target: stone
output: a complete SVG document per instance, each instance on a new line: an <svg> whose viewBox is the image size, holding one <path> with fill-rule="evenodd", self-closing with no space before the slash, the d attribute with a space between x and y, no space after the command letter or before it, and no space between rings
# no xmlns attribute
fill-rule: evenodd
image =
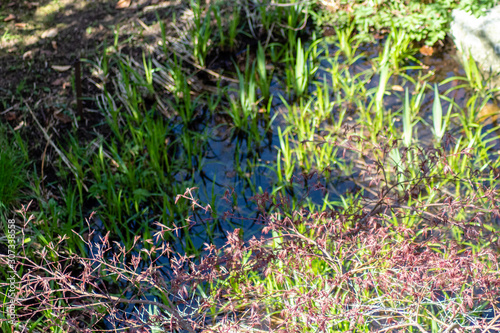
<svg viewBox="0 0 500 333"><path fill-rule="evenodd" d="M450 29L450 33L453 38L458 50L468 56L472 56L486 74L496 74L500 72L500 6L497 6L487 11L484 16L476 17L469 13L462 10L455 9L452 13L453 20Z"/></svg>

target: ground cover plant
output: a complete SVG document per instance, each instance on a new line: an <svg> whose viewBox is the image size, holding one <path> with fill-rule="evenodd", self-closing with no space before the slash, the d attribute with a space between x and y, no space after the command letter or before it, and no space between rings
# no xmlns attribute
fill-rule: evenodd
<svg viewBox="0 0 500 333"><path fill-rule="evenodd" d="M445 38L452 10L457 8L470 12L476 16L480 16L484 11L497 5L496 1L474 1L470 0L460 1L437 0L423 1L387 1L379 0L369 1L357 0L353 1L346 0L318 1L318 5L324 9L313 14L314 19L319 26L333 27L332 22L342 25L349 25L352 21L360 32L376 32L392 27L404 30L412 40L422 41L431 46Z"/></svg>
<svg viewBox="0 0 500 333"><path fill-rule="evenodd" d="M202 331L211 332L276 331L414 331L437 332L498 330L498 125L496 121L498 89L483 78L474 61L463 57L437 65L423 55L421 45L443 39L451 8L469 8L471 3L339 2L333 11L326 2L194 1L97 1L90 5L71 1L6 4L4 25L6 42L22 9L34 8L34 19L50 10L46 20L33 20L37 24L58 30L55 36L47 32L38 46L9 44L23 62L10 68L28 70L26 80L11 80L5 97L0 141L8 148L0 154L1 182L14 181L2 194L3 243L8 244L9 220L16 218L16 266L9 266L7 246L2 247L2 264L15 269L1 274L6 287L13 273L16 281L15 322L9 321L5 310L0 316L3 331ZM62 56L56 51L67 49L68 27L54 22L102 11L109 13L102 27L91 21L78 26L97 47L84 53ZM406 29L415 17L387 20L386 15L397 8L401 13L445 12L417 36ZM28 76L37 66L54 81L40 82ZM325 27L321 19L330 15L346 18ZM54 60L49 67L40 65L38 56ZM494 4L486 2L472 9L478 13Z"/></svg>

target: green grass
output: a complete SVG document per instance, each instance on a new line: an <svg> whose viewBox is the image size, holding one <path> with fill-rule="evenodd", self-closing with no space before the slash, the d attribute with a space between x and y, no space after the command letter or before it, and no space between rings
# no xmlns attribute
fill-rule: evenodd
<svg viewBox="0 0 500 333"><path fill-rule="evenodd" d="M28 178L29 163L27 145L15 130L3 125L0 128L0 144L2 148L0 152L0 209L3 215L7 210L12 209L21 202L22 199L26 198L26 193Z"/></svg>

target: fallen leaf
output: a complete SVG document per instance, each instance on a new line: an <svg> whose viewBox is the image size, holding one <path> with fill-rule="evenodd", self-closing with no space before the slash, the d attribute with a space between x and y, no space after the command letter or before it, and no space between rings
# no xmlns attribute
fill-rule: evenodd
<svg viewBox="0 0 500 333"><path fill-rule="evenodd" d="M15 25L14 23L15 27L23 29L26 28L27 24L28 23L15 23Z"/></svg>
<svg viewBox="0 0 500 333"><path fill-rule="evenodd" d="M431 56L433 54L434 50L432 47L425 45L419 49L420 53L424 55L425 56Z"/></svg>
<svg viewBox="0 0 500 333"><path fill-rule="evenodd" d="M17 118L16 113L17 112L12 111L10 112L9 112L5 115L5 119L8 121L11 121L16 119Z"/></svg>
<svg viewBox="0 0 500 333"><path fill-rule="evenodd" d="M56 50L57 52L57 42L56 41L52 41L51 44L55 51Z"/></svg>
<svg viewBox="0 0 500 333"><path fill-rule="evenodd" d="M56 111L55 113L54 111L54 118L55 118L60 121L66 124L67 123L71 122L72 119L71 118L60 111Z"/></svg>
<svg viewBox="0 0 500 333"><path fill-rule="evenodd" d="M25 126L25 122L23 121L22 121L13 129L16 131L20 129Z"/></svg>
<svg viewBox="0 0 500 333"><path fill-rule="evenodd" d="M123 9L129 7L131 3L131 0L119 0L115 7L117 9Z"/></svg>
<svg viewBox="0 0 500 333"><path fill-rule="evenodd" d="M8 22L13 20L17 17L13 14L9 14L4 20L4 22Z"/></svg>
<svg viewBox="0 0 500 333"><path fill-rule="evenodd" d="M394 91L404 92L402 91L404 91L403 87L399 85L394 85L390 88Z"/></svg>
<svg viewBox="0 0 500 333"><path fill-rule="evenodd" d="M22 60L32 59L33 57L33 51L31 50L26 52L25 52L22 57L24 59Z"/></svg>
<svg viewBox="0 0 500 333"><path fill-rule="evenodd" d="M57 65L54 65L50 67L56 71L61 72L62 72L66 71L70 69L71 69L72 66L70 65L65 65L61 66Z"/></svg>
<svg viewBox="0 0 500 333"><path fill-rule="evenodd" d="M486 124L489 124L493 122L496 122L499 116L500 110L500 108L496 105L497 104L487 103L479 112L476 117L478 121Z"/></svg>
<svg viewBox="0 0 500 333"><path fill-rule="evenodd" d="M58 29L56 28L52 28L43 32L41 36L43 38L52 38L58 35Z"/></svg>
<svg viewBox="0 0 500 333"><path fill-rule="evenodd" d="M53 86L57 86L62 85L65 83L66 79L64 78L58 78L51 83Z"/></svg>

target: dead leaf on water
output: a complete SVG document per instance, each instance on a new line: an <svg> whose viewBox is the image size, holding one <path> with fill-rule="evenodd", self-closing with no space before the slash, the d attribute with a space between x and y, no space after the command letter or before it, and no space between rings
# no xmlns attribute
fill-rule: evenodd
<svg viewBox="0 0 500 333"><path fill-rule="evenodd" d="M497 105L490 103L488 103L480 110L476 117L478 121L483 123L486 125L497 121L498 118L500 113L500 109Z"/></svg>
<svg viewBox="0 0 500 333"><path fill-rule="evenodd" d="M232 170L231 171L227 171L226 173L226 177L228 178L232 178L236 177L236 173L237 175L236 171Z"/></svg>
<svg viewBox="0 0 500 333"><path fill-rule="evenodd" d="M57 65L54 65L50 67L56 71L61 72L62 72L66 71L70 69L71 69L72 66L70 65L65 65L61 66Z"/></svg>
<svg viewBox="0 0 500 333"><path fill-rule="evenodd" d="M128 8L130 6L131 2L131 0L119 0L116 5L115 8L117 9L121 9Z"/></svg>
<svg viewBox="0 0 500 333"><path fill-rule="evenodd" d="M419 49L420 53L424 55L425 56L430 56L432 55L434 51L433 47L426 45L424 45Z"/></svg>

